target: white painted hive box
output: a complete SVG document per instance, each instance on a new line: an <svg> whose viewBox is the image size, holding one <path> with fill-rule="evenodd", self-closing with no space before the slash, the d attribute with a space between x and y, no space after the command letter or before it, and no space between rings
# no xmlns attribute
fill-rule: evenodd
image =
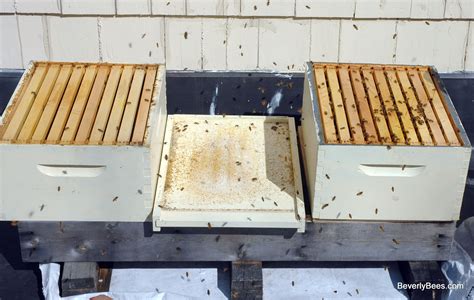
<svg viewBox="0 0 474 300"><path fill-rule="evenodd" d="M303 233L305 226L305 215L296 136L296 129L292 118L285 117L172 115L168 118L153 216L155 230L159 230L163 227L184 227L225 228L236 227L259 228L294 228Z"/></svg>
<svg viewBox="0 0 474 300"><path fill-rule="evenodd" d="M452 103L435 70L425 66L405 66L308 63L305 81L302 115L303 152L313 218L335 220L449 221L457 220L459 216L471 152L471 146Z"/></svg>
<svg viewBox="0 0 474 300"><path fill-rule="evenodd" d="M151 215L166 121L165 67L160 65L33 62L22 77L1 119L0 136L0 219L9 220L65 221L144 221Z"/></svg>

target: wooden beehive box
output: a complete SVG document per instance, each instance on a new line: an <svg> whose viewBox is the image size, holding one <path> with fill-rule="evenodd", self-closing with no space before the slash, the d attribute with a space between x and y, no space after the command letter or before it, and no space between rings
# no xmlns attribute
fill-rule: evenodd
<svg viewBox="0 0 474 300"><path fill-rule="evenodd" d="M471 151L471 147L457 114L435 70L426 66L406 66L308 63L305 81L302 117L303 147L313 218L325 219L444 221L458 220Z"/></svg>
<svg viewBox="0 0 474 300"><path fill-rule="evenodd" d="M276 228L294 228L303 233L305 226L305 215L295 127L293 118L284 117L171 115L168 120L153 214L155 231L165 227L201 227L218 228L225 227Z"/></svg>
<svg viewBox="0 0 474 300"><path fill-rule="evenodd" d="M33 62L25 72L6 109L0 123L0 219L14 220L107 221L144 221L151 213L166 120L165 71L164 66L153 65L110 64L54 62Z"/></svg>

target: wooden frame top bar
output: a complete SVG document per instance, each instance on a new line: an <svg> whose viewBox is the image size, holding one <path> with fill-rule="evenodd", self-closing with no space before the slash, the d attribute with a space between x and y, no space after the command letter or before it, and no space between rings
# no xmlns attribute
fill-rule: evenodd
<svg viewBox="0 0 474 300"><path fill-rule="evenodd" d="M312 63L312 69L316 90L314 94L317 98L325 143L332 144L409 145L414 146L461 146L465 144L455 121L456 117L448 105L449 98L443 89L434 68L427 66L328 63Z"/></svg>
<svg viewBox="0 0 474 300"><path fill-rule="evenodd" d="M156 82L159 65L67 62L32 62L16 89L0 123L0 143L80 145L141 145L145 143L145 133L151 106L158 88Z"/></svg>

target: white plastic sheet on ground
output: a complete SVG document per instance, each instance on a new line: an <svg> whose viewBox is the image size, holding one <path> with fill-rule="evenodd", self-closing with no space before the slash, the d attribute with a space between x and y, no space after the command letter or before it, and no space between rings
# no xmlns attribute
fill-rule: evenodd
<svg viewBox="0 0 474 300"><path fill-rule="evenodd" d="M406 291L396 289L396 283L402 280L396 263L367 263L344 267L315 267L311 265L304 268L263 268L263 287L264 299L347 299L408 299ZM229 277L224 280L219 277L217 268L161 268L113 269L109 292L60 298L58 286L60 268L58 264L40 265L43 276L44 292L46 299L84 300L100 294L119 300L152 299L180 300L185 299L228 299ZM222 276L230 277L227 269Z"/></svg>
<svg viewBox="0 0 474 300"><path fill-rule="evenodd" d="M443 296L448 300L456 300L460 299L469 300L474 300L474 260L473 262L474 248L473 242L474 236L474 217L471 217L463 222L456 231L455 237L456 241L454 241L451 255L452 259L442 264L441 268L449 283L459 284L459 283L463 284L463 289L454 289L446 290ZM464 249L460 244L465 245Z"/></svg>
<svg viewBox="0 0 474 300"><path fill-rule="evenodd" d="M60 264L50 263L52 264L40 264L40 268L42 276L43 294L46 300L88 300L94 296L103 295L110 297L115 300L185 300L198 299L194 297L178 295L179 294L165 293L156 291L152 292L112 292L114 291L103 293L91 293L67 297L60 297L58 282L59 282L60 270Z"/></svg>

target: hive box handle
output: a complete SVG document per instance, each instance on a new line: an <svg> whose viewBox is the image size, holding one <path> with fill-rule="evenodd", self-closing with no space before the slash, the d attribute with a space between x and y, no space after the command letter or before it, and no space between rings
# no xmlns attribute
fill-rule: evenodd
<svg viewBox="0 0 474 300"><path fill-rule="evenodd" d="M419 175L425 170L426 166L422 165L399 165L377 164L359 164L359 170L366 175L370 176L385 177L414 177Z"/></svg>
<svg viewBox="0 0 474 300"><path fill-rule="evenodd" d="M37 168L42 174L53 177L97 177L102 174L106 170L106 166L81 165L54 165L38 164Z"/></svg>

